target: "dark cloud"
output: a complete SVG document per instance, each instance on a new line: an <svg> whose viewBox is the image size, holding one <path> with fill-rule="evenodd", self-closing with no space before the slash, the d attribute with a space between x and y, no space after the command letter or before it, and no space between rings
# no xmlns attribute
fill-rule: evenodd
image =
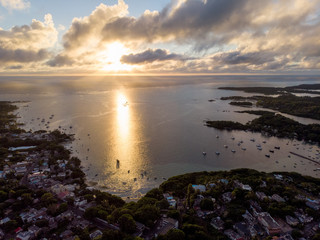
<svg viewBox="0 0 320 240"><path fill-rule="evenodd" d="M6 69L17 70L21 69L24 67L21 65L12 65L14 66L10 66L6 67Z"/></svg>
<svg viewBox="0 0 320 240"><path fill-rule="evenodd" d="M140 53L135 54L131 54L122 56L121 61L123 63L132 64L136 64L151 63L155 61L159 61L176 60L187 60L184 56L179 54L169 53L165 50L161 49L149 49L145 51Z"/></svg>
<svg viewBox="0 0 320 240"><path fill-rule="evenodd" d="M240 51L234 51L230 52L227 52L215 55L213 58L214 61L224 64L232 65L239 64L249 64L260 65L265 63L274 61L274 57L272 53L264 52L263 51L259 52L253 52L243 53Z"/></svg>
<svg viewBox="0 0 320 240"><path fill-rule="evenodd" d="M51 58L50 60L46 62L46 64L52 67L71 66L69 65L72 65L74 63L74 59L73 61L70 57L61 55L59 55L55 56L52 60Z"/></svg>
<svg viewBox="0 0 320 240"><path fill-rule="evenodd" d="M129 40L142 39L151 42L167 39L173 39L178 41L201 40L213 38L220 42L221 38L220 34L235 30L239 31L249 24L250 18L254 13L253 8L257 13L263 5L261 0L210 0L205 2L198 0L188 0L177 7L174 1L160 12L156 13L146 12L140 18L126 17L121 17L117 18L113 21L106 24L103 30L104 41L125 39Z"/></svg>
<svg viewBox="0 0 320 240"><path fill-rule="evenodd" d="M28 62L32 62L41 61L47 58L48 58L49 55L47 51L43 49L42 49L38 51L29 50L17 49L16 50L6 49L0 47L0 62L22 62L20 63Z"/></svg>

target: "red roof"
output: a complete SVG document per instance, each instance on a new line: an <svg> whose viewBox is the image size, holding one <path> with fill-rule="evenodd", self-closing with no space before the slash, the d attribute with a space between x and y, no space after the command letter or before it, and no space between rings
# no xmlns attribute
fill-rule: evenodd
<svg viewBox="0 0 320 240"><path fill-rule="evenodd" d="M15 231L15 233L18 233L24 230L20 227L19 227L13 231Z"/></svg>

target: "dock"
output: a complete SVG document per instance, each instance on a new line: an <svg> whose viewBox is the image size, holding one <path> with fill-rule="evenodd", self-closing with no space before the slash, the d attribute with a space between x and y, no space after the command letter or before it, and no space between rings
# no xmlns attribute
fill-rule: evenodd
<svg viewBox="0 0 320 240"><path fill-rule="evenodd" d="M293 155L297 156L304 159L308 160L317 164L320 165L320 162L319 162L308 157L306 157L297 153L291 152L292 151L288 152Z"/></svg>

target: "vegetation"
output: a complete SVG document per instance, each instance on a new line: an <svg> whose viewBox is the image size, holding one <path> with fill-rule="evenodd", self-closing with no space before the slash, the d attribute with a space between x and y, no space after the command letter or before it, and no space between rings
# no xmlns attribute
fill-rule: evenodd
<svg viewBox="0 0 320 240"><path fill-rule="evenodd" d="M261 93L267 95L273 95L287 93L287 92L294 93L303 93L316 94L320 94L319 92L314 90L320 90L320 84L302 84L302 85L286 87L283 88L279 87L221 87L218 89L228 90L239 91L243 91L249 93Z"/></svg>
<svg viewBox="0 0 320 240"><path fill-rule="evenodd" d="M307 96L301 97L291 94L294 93L307 93L320 94L320 92L315 90L320 90L320 84L315 84L311 85L302 85L290 87L283 88L257 87L225 87L219 89L243 91L250 93L262 93L266 95L280 95L276 97L260 96L245 97L239 96L222 97L221 100L229 100L242 101L240 102L230 102L231 105L245 106L249 106L245 100L256 101L256 105L260 107L272 109L280 112L302 117L312 118L320 120L320 97L309 97Z"/></svg>
<svg viewBox="0 0 320 240"><path fill-rule="evenodd" d="M230 105L241 106L247 106L245 107L249 106L251 106L254 105L250 102L243 101L239 102L235 102L233 101L229 103Z"/></svg>
<svg viewBox="0 0 320 240"><path fill-rule="evenodd" d="M295 138L299 140L310 141L317 143L320 143L320 124L313 124L305 125L288 118L281 115L266 111L252 111L248 113L261 115L260 117L253 120L245 124L242 124L238 122L226 121L206 121L206 126L224 130L248 130L262 133L271 136L275 136L281 138Z"/></svg>

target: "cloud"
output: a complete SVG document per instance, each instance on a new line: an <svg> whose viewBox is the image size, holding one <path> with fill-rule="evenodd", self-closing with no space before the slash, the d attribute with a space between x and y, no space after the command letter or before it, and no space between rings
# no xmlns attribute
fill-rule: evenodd
<svg viewBox="0 0 320 240"><path fill-rule="evenodd" d="M8 30L0 29L0 61L3 63L14 63L12 62L21 63L38 62L46 59L50 57L49 49L53 47L57 41L57 37L58 33L54 26L51 14L46 14L43 22L33 19L31 25L16 26Z"/></svg>
<svg viewBox="0 0 320 240"><path fill-rule="evenodd" d="M18 62L22 63L25 62L29 62L40 61L46 59L49 55L47 51L43 49L42 49L38 51L29 50L17 49L14 50L6 49L0 47L0 62Z"/></svg>
<svg viewBox="0 0 320 240"><path fill-rule="evenodd" d="M186 60L186 58L182 55L178 54L170 53L166 50L160 49L149 49L145 51L140 53L135 54L131 54L122 56L121 61L122 63L133 64L138 64L151 63L155 61L159 61L176 60Z"/></svg>
<svg viewBox="0 0 320 240"><path fill-rule="evenodd" d="M0 4L5 8L9 10L20 10L25 9L30 7L30 3L29 1L21 0L0 0Z"/></svg>
<svg viewBox="0 0 320 240"><path fill-rule="evenodd" d="M65 49L69 51L75 50L79 52L83 52L83 48L87 48L92 46L95 47L100 43L102 37L101 35L101 31L104 25L116 18L124 16L128 13L128 5L125 4L123 0L119 0L117 4L112 6L108 6L104 4L100 4L89 16L82 18L74 18L71 26L63 37L63 44Z"/></svg>
<svg viewBox="0 0 320 240"><path fill-rule="evenodd" d="M74 59L73 61L70 57L61 55L58 55L56 56L52 59L48 60L46 64L52 67L71 66L70 65L74 64Z"/></svg>

